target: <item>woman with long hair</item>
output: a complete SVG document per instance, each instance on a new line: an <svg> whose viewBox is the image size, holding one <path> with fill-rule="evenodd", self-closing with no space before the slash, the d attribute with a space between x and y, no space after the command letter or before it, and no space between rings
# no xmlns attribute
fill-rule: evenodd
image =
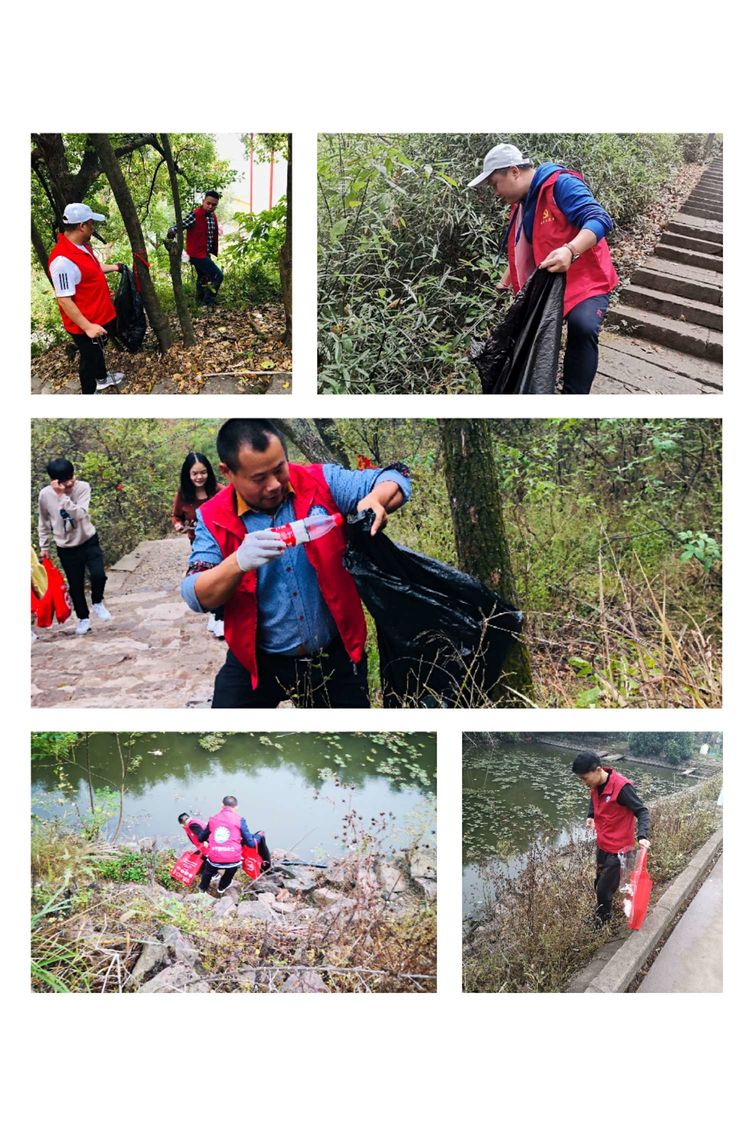
<svg viewBox="0 0 750 1125"><path fill-rule="evenodd" d="M171 518L174 529L178 534L186 534L192 544L195 538L196 514L201 505L216 494L219 490L214 471L207 457L202 453L191 451L186 456L181 469L180 478L180 485L174 500ZM220 639L224 636L223 614L219 611L208 615L207 630Z"/></svg>

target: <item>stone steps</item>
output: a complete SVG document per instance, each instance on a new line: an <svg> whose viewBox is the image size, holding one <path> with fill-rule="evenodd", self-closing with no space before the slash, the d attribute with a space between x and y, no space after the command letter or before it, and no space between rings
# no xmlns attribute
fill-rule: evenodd
<svg viewBox="0 0 750 1125"><path fill-rule="evenodd" d="M616 331L601 333L599 372L607 378L595 381L592 393L718 393L722 390L723 318L723 181L720 165L712 165L703 175L676 216L668 223L650 257L635 270L610 313L610 323Z"/></svg>
<svg viewBox="0 0 750 1125"><path fill-rule="evenodd" d="M678 321L722 331L723 325L723 315L721 306L684 296L668 294L631 283L623 291L617 308L620 313L625 307L651 311Z"/></svg>
<svg viewBox="0 0 750 1125"><path fill-rule="evenodd" d="M623 326L631 334L691 355L716 361L721 361L723 352L722 337L720 332L706 327L685 322L644 309L631 308L619 304L614 310L612 319L615 324Z"/></svg>
<svg viewBox="0 0 750 1125"><path fill-rule="evenodd" d="M700 205L694 204L688 202L683 205L683 212L689 215L693 215L697 217L713 219L717 221L723 221L723 210L720 208L707 208Z"/></svg>
<svg viewBox="0 0 750 1125"><path fill-rule="evenodd" d="M722 224L705 221L700 222L687 216L678 216L675 220L671 221L666 228L667 231L699 238L703 240L710 241L723 245L723 235Z"/></svg>
<svg viewBox="0 0 750 1125"><path fill-rule="evenodd" d="M668 245L660 241L654 249L654 255L658 258L662 258L716 272L723 272L723 257L712 254L707 254L696 251Z"/></svg>
<svg viewBox="0 0 750 1125"><path fill-rule="evenodd" d="M715 306L722 307L723 290L714 280L718 275L712 272L671 262L665 259L650 258L632 274L630 284L666 294L683 297Z"/></svg>
<svg viewBox="0 0 750 1125"><path fill-rule="evenodd" d="M682 234L675 232L667 231L662 235L661 242L665 245L673 246L701 253L722 256L723 252L723 245L715 241Z"/></svg>
<svg viewBox="0 0 750 1125"><path fill-rule="evenodd" d="M722 388L722 365L705 359L701 359L664 346L618 334L605 329L600 338L599 371L592 388L592 394L718 394Z"/></svg>

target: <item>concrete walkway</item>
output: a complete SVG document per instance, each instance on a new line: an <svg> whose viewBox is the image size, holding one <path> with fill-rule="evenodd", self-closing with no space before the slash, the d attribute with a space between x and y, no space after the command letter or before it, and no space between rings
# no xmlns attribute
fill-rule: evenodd
<svg viewBox="0 0 750 1125"><path fill-rule="evenodd" d="M667 226L652 253L632 275L609 314L608 324L601 336L599 372L592 389L593 394L632 393L719 393L722 385L723 327L723 176L721 159L710 165L679 212Z"/></svg>
<svg viewBox="0 0 750 1125"><path fill-rule="evenodd" d="M657 993L706 993L723 992L723 860L722 856L700 889L657 957L637 991Z"/></svg>

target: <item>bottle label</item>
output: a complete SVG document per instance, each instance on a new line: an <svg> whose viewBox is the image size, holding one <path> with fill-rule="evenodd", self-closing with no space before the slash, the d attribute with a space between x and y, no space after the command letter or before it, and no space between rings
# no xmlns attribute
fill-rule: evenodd
<svg viewBox="0 0 750 1125"><path fill-rule="evenodd" d="M305 526L305 521L300 519L273 529L274 533L279 536L287 547L291 547L303 543L310 541L310 537Z"/></svg>

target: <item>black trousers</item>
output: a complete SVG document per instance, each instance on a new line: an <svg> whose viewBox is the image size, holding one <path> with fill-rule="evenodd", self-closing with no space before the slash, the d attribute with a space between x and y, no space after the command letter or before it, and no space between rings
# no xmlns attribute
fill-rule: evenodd
<svg viewBox="0 0 750 1125"><path fill-rule="evenodd" d="M596 863L596 872L594 884L597 899L596 918L597 925L602 925L611 920L613 899L619 887L621 875L621 861L618 853L609 853L597 848Z"/></svg>
<svg viewBox="0 0 750 1125"><path fill-rule="evenodd" d="M89 618L89 610L85 594L85 574L88 569L91 588L91 597L94 604L100 603L103 599L106 578L103 554L99 543L98 534L94 534L91 538L81 545L67 548L57 547L58 558L66 578L69 592L76 615L81 620Z"/></svg>
<svg viewBox="0 0 750 1125"><path fill-rule="evenodd" d="M324 707L369 709L366 655L356 666L352 663L341 639L337 638L328 648L311 657L297 657L266 653L258 650L258 687L253 691L249 672L229 650L225 663L216 676L212 709L239 708L276 708L280 702L289 699L299 708Z"/></svg>
<svg viewBox="0 0 750 1125"><path fill-rule="evenodd" d="M223 281L223 272L220 268L209 256L202 259L190 258L191 265L196 269L196 300L199 305L211 306L216 304L218 291Z"/></svg>
<svg viewBox="0 0 750 1125"><path fill-rule="evenodd" d="M91 395L96 393L97 380L105 380L107 373L103 344L91 339L83 333L69 333L79 352L79 375L81 386L81 393L85 395ZM104 326L109 336L114 334L118 322L114 319Z"/></svg>
<svg viewBox="0 0 750 1125"><path fill-rule="evenodd" d="M235 875L239 869L239 865L231 868L218 868L213 865L206 859L201 870L201 877L199 887L200 891L207 891L212 878L220 872L222 872L218 885L218 889L222 891L229 887Z"/></svg>

